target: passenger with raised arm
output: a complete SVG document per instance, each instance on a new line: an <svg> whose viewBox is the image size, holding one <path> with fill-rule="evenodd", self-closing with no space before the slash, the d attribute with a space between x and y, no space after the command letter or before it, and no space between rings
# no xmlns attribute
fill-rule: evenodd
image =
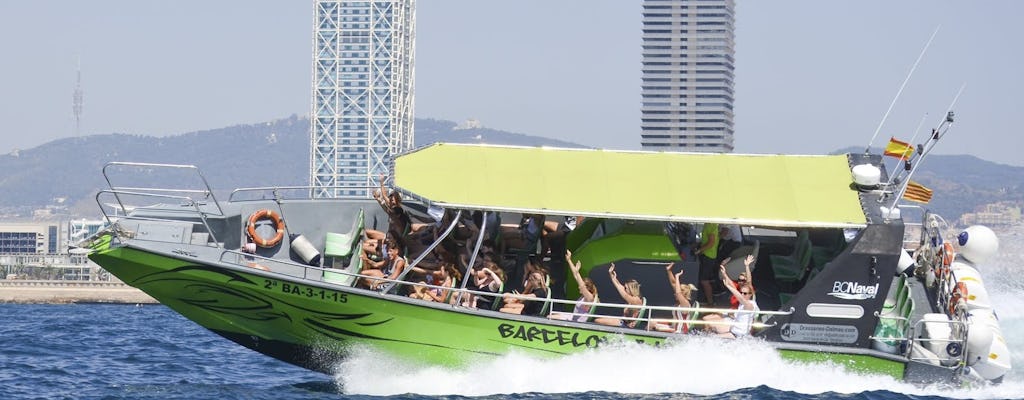
<svg viewBox="0 0 1024 400"><path fill-rule="evenodd" d="M373 193L373 197L387 214L389 218L389 231L395 234L404 236L409 234L412 229L412 221L402 206L401 195L397 192L388 190L385 185L386 177L383 173L379 175L380 183L380 188Z"/></svg>
<svg viewBox="0 0 1024 400"><path fill-rule="evenodd" d="M378 261L371 260L364 252L360 252L360 256L364 264L361 274L366 277L361 280L361 285L372 290L380 290L387 286L388 282L381 280L371 278L384 278L392 280L396 279L401 275L407 264L406 260L400 256L401 250L398 244L393 240L390 239L384 242L387 249L387 257Z"/></svg>
<svg viewBox="0 0 1024 400"><path fill-rule="evenodd" d="M535 316L540 315L548 294L548 289L545 284L546 278L543 273L539 271L535 271L529 275L527 284L522 294L514 291L510 294L506 294L504 300L505 304L499 311L510 313ZM529 297L525 299L516 296Z"/></svg>
<svg viewBox="0 0 1024 400"><path fill-rule="evenodd" d="M672 272L675 263L669 263L665 268L669 284L673 291L674 297L676 301L676 307L685 308L694 307L691 302L693 290L696 290L696 286L689 284L682 285L680 279L684 270L680 270L677 274ZM688 332L688 326L685 321L694 313L688 312L681 310L673 310L672 314L673 320L671 323L656 322L652 328L655 330L669 332Z"/></svg>
<svg viewBox="0 0 1024 400"><path fill-rule="evenodd" d="M590 318L591 311L594 306L589 304L583 304L584 302L589 303L599 302L598 298L596 285L589 277L583 278L580 272L582 264L578 261L574 263L571 259L572 255L571 251L566 250L565 259L577 284L580 295L574 308L572 313L556 312L551 312L548 318L563 320L570 320L578 322L587 322Z"/></svg>
<svg viewBox="0 0 1024 400"><path fill-rule="evenodd" d="M615 271L615 266L612 262L608 271L612 283L615 287L620 295L629 305L638 307L623 308L623 318L605 317L596 318L594 322L605 325L632 328L638 327L640 322L637 318L639 317L643 300L639 282L632 278L624 284L620 282Z"/></svg>
<svg viewBox="0 0 1024 400"><path fill-rule="evenodd" d="M458 274L453 264L446 263L437 270L426 275L426 279L413 286L413 291L409 297L436 302L444 302L448 301L449 293L456 279L452 272ZM434 286L429 287L425 285Z"/></svg>
<svg viewBox="0 0 1024 400"><path fill-rule="evenodd" d="M481 292L499 293L503 285L503 279L499 274L501 270L496 264L490 261L485 261L482 267L476 269L473 273L474 274L469 286L470 290ZM473 297L470 304L471 307L485 309L492 309L495 298L493 296L481 295L469 295Z"/></svg>
<svg viewBox="0 0 1024 400"><path fill-rule="evenodd" d="M750 335L754 319L759 309L756 303L753 299L754 292L752 286L748 283L744 284L740 284L738 290L729 277L724 266L720 266L720 274L724 285L733 295L739 299L740 305L736 311L732 312L732 316L724 316L720 314L708 314L703 319L712 323L710 328L717 334L723 337L734 338L746 336Z"/></svg>
<svg viewBox="0 0 1024 400"><path fill-rule="evenodd" d="M752 255L748 255L744 260L745 272L740 273L737 278L733 283L738 290L739 286L747 283L755 294L756 292L752 282L749 278L751 277L751 266L755 261L755 257ZM730 306L734 309L739 307L740 301L735 295L730 297ZM724 266L730 262L731 258L727 258L722 261L721 265Z"/></svg>

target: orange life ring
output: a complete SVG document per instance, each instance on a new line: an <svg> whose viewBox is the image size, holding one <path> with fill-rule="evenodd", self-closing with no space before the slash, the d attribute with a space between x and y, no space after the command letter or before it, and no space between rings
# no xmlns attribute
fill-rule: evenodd
<svg viewBox="0 0 1024 400"><path fill-rule="evenodd" d="M285 226L283 221L279 215L273 211L268 209L262 209L253 213L248 219L247 234L257 246L264 247L272 247L283 241L285 230ZM265 239L256 233L256 222L263 219L269 219L273 224L276 230L276 235L269 239Z"/></svg>
<svg viewBox="0 0 1024 400"><path fill-rule="evenodd" d="M968 291L965 282L958 282L955 287L951 294L949 301L949 313L951 316L955 314L955 310L959 303L968 297Z"/></svg>
<svg viewBox="0 0 1024 400"><path fill-rule="evenodd" d="M955 254L952 244L948 242L943 243L942 258L943 265L948 267L952 262L954 258Z"/></svg>
<svg viewBox="0 0 1024 400"><path fill-rule="evenodd" d="M939 257L940 261L934 270L936 277L941 278L948 276L949 271L949 267L955 257L955 252L951 243L945 242L941 248L936 251L936 257Z"/></svg>

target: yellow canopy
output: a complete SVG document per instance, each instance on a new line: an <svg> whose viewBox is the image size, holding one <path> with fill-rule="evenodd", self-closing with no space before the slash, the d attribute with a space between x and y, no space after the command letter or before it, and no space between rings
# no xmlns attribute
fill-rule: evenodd
<svg viewBox="0 0 1024 400"><path fill-rule="evenodd" d="M857 192L853 189L850 169L846 155L817 156L647 152L451 144L438 143L397 157L395 164L395 186L405 193L444 207L551 214L668 221L733 223L748 225L838 227L864 227L866 221Z"/></svg>

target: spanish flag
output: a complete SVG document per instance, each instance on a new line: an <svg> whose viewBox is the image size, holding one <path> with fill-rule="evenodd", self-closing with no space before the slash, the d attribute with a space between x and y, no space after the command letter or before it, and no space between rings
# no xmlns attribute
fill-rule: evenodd
<svg viewBox="0 0 1024 400"><path fill-rule="evenodd" d="M891 137L890 141L887 145L884 151L884 155L894 157L900 159L909 159L915 149L909 144Z"/></svg>
<svg viewBox="0 0 1024 400"><path fill-rule="evenodd" d="M914 181L909 181L905 192L903 198L907 200L923 203L928 203L932 197L933 191Z"/></svg>

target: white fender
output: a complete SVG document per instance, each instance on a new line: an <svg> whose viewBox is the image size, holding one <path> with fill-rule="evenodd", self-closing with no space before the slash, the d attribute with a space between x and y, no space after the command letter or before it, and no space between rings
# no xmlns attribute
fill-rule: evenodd
<svg viewBox="0 0 1024 400"><path fill-rule="evenodd" d="M972 368L980 375L986 379L990 380L994 380L999 378L1006 374L1011 368L1010 354L1004 339L1001 334L996 334L990 348L988 357L977 362Z"/></svg>
<svg viewBox="0 0 1024 400"><path fill-rule="evenodd" d="M987 357L993 340L993 333L990 320L994 318L991 310L981 309L970 312L968 319L967 353L966 358L967 365L973 366L979 361Z"/></svg>
<svg viewBox="0 0 1024 400"><path fill-rule="evenodd" d="M978 264L984 263L987 259L994 255L998 252L999 242L997 237L992 230L984 226L978 225L973 225L960 232L957 236L957 242L959 246L959 253L973 263Z"/></svg>
<svg viewBox="0 0 1024 400"><path fill-rule="evenodd" d="M999 378L1006 374L1011 368L1011 356L1005 340L1002 335L998 320L994 314L989 310L977 310L971 312L971 324L969 334L981 325L985 326L991 333L992 339L988 348L987 354L983 353L977 355L972 367L973 371L984 378L990 380L994 380Z"/></svg>
<svg viewBox="0 0 1024 400"><path fill-rule="evenodd" d="M950 269L954 277L955 283L963 283L967 289L967 295L964 299L968 310L987 309L991 309L992 305L990 299L979 272L972 266L960 261L954 261L951 265Z"/></svg>

